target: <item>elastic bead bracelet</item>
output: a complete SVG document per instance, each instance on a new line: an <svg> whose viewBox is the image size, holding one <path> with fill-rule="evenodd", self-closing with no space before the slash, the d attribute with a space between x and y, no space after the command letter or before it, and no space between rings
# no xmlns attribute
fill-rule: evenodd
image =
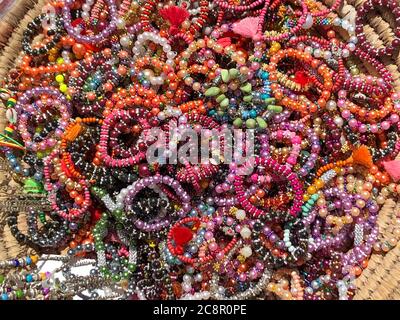
<svg viewBox="0 0 400 320"><path fill-rule="evenodd" d="M254 164L256 166L261 166L273 170L275 174L286 177L292 187L295 194L292 206L289 211L291 215L296 216L301 209L301 203L303 198L303 194L302 185L295 174L286 166L280 165L274 160L270 158L266 158L256 157ZM263 210L257 208L250 203L249 200L244 197L244 189L243 185L244 179L241 175L236 175L234 184L235 188L235 192L239 202L244 209L253 217L256 218L265 215L269 214Z"/></svg>

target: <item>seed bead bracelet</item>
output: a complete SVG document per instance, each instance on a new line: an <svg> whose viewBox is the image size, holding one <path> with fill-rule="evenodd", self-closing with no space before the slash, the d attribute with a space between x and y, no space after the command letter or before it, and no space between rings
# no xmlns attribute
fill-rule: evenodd
<svg viewBox="0 0 400 320"><path fill-rule="evenodd" d="M110 140L111 146L116 146L116 141L111 140L110 129L119 122L117 121L124 120L128 122L139 122L140 116L139 109L132 109L128 110L115 110L105 118L101 128L100 139L98 150L98 155L101 162L110 167L126 167L138 164L141 161L145 159L145 152L142 150L133 150L129 151L113 156L109 155L108 141ZM129 127L125 124L121 123L117 125L125 128L121 131L124 132L129 131ZM144 127L138 126L138 134L140 129L146 129L149 127ZM116 158L116 156L123 156L127 156L120 159ZM145 148L144 144L141 149Z"/></svg>
<svg viewBox="0 0 400 320"><path fill-rule="evenodd" d="M188 69L188 61L194 56L197 51L207 50L207 49L212 51L218 55L226 56L230 58L234 62L237 64L237 68L243 72L243 74L247 74L249 71L248 67L245 66L246 62L245 57L237 52L237 50L234 45L229 46L225 48L216 41L209 38L200 39L191 43L186 50L179 54L177 58L179 62L178 65L180 70ZM208 77L213 80L216 75L209 73ZM215 60L213 64L211 61L208 65L210 67L214 66ZM245 68L240 69L244 66Z"/></svg>
<svg viewBox="0 0 400 320"><path fill-rule="evenodd" d="M400 45L400 27L397 21L400 17L400 11L397 2L389 0L388 1L376 0L369 0L364 3L357 9L356 26L355 31L358 38L360 47L366 52L371 53L374 57L391 56L394 52ZM387 46L383 48L376 48L371 44L367 40L364 30L363 24L366 18L371 11L376 10L376 7L381 7L389 9L393 13L395 17L395 21L396 25L394 29L394 34L395 36L392 42Z"/></svg>
<svg viewBox="0 0 400 320"><path fill-rule="evenodd" d="M81 134L72 141L71 141L67 147L67 151L69 155L69 158L77 170L86 178L90 181L100 186L108 187L116 182L114 176L110 174L110 169L101 165L97 151L100 138L100 128L98 127L87 126Z"/></svg>
<svg viewBox="0 0 400 320"><path fill-rule="evenodd" d="M311 54L318 59L324 59L329 66L334 66L339 70L337 75L340 85L343 81L345 68L343 61L343 59L348 57L355 49L355 45L357 41L356 37L351 37L346 44L342 43L335 37L336 35L335 31L329 29L326 34L327 39L320 37L308 35L301 35L293 37L289 40L292 47L296 46L297 49ZM335 83L335 91L342 86Z"/></svg>
<svg viewBox="0 0 400 320"><path fill-rule="evenodd" d="M302 185L300 181L294 173L286 166L281 165L271 158L267 158L255 157L255 165L258 166L264 167L267 169L273 170L275 174L282 177L286 177L289 181L289 183L292 187L295 194L292 206L289 211L290 215L296 216L300 212L301 208L301 204L303 197L303 190ZM260 216L269 215L266 211L259 209L250 203L248 199L244 195L244 187L243 185L244 179L241 175L236 175L234 184L235 192L239 202L244 209L251 214L252 217L256 218Z"/></svg>
<svg viewBox="0 0 400 320"><path fill-rule="evenodd" d="M286 141L290 141L292 144L290 154L288 154L286 159L284 160L286 165L290 168L292 168L297 163L297 159L301 150L301 145L302 141L301 137L297 135L293 132L288 130L278 130L276 131L272 131L269 136L273 142L279 143L283 143L286 139ZM264 150L268 152L268 149L264 149ZM269 144L269 148L271 149L271 147ZM268 153L267 157L270 156ZM266 137L266 135L262 136Z"/></svg>
<svg viewBox="0 0 400 320"><path fill-rule="evenodd" d="M72 102L78 108L80 115L91 115L98 114L104 109L106 102L105 96L125 80L129 77L128 72L128 52L123 50L118 51L119 60L117 65L113 64L115 60L111 59L114 52L109 47L97 53L93 56L84 59L80 61L76 69L71 74L68 80L67 92L72 98Z"/></svg>
<svg viewBox="0 0 400 320"><path fill-rule="evenodd" d="M21 133L21 136L27 149L34 151L44 151L52 148L56 145L56 141L60 138L67 125L70 116L69 112L70 108L70 104L63 104L67 101L61 101L56 98L56 100L47 99L47 100L43 106L41 99L34 104L39 109L29 113L24 113L20 115L18 123L18 129ZM29 114L31 117L36 113L43 115L45 111L50 109L55 110L59 110L60 114L59 118L55 120L57 124L52 125L49 121L40 133L31 135L28 128ZM24 109L29 112L31 109L29 106ZM39 127L42 124L36 123Z"/></svg>

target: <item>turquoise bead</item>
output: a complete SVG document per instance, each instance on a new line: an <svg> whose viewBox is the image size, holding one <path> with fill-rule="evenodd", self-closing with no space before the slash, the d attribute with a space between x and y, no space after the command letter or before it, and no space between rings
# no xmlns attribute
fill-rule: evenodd
<svg viewBox="0 0 400 320"><path fill-rule="evenodd" d="M33 276L31 274L27 274L29 275L26 275L26 281L28 282L32 282L33 280Z"/></svg>

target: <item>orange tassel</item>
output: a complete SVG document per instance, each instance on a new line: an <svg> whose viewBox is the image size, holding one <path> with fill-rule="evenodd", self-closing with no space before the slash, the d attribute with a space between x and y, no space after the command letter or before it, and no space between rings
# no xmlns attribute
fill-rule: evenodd
<svg viewBox="0 0 400 320"><path fill-rule="evenodd" d="M367 147L363 145L357 149L353 151L352 156L353 164L358 164L363 166L369 169L370 168L374 165L373 164L372 157Z"/></svg>

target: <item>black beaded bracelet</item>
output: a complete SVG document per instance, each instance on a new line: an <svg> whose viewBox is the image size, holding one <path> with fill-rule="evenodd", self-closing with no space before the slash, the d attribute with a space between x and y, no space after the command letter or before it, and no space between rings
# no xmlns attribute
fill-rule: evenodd
<svg viewBox="0 0 400 320"><path fill-rule="evenodd" d="M32 56L36 56L46 54L61 40L64 29L61 19L57 15L55 18L55 29L50 29L47 31L47 35L53 37L47 44L40 46L42 47L33 49L31 46L31 42L42 27L42 23L47 16L46 14L41 14L32 21L33 22L28 23L27 28L23 33L22 47L25 53Z"/></svg>
<svg viewBox="0 0 400 320"><path fill-rule="evenodd" d="M18 227L18 220L19 212L12 212L7 218L7 222L12 234L19 243L28 244L34 247L45 248L50 248L57 247L63 242L68 240L67 229L68 231L68 223L65 221L61 221L55 214L51 215L51 221L48 221L43 213L41 220L43 224L43 228L39 234L37 223L37 219L38 213L34 209L30 208L28 211L27 220L28 227L27 234L22 233Z"/></svg>

